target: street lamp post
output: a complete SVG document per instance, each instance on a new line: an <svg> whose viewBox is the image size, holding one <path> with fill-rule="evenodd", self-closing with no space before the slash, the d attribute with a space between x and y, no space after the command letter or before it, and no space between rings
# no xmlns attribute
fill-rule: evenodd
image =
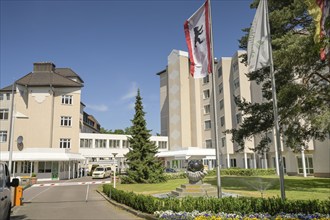
<svg viewBox="0 0 330 220"><path fill-rule="evenodd" d="M112 156L113 154L115 164L114 165L115 169L114 170L114 182L113 187L116 188L116 155L119 153L112 153Z"/></svg>

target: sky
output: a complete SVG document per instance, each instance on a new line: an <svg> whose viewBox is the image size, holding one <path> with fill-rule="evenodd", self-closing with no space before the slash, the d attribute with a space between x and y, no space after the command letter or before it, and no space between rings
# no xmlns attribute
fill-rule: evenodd
<svg viewBox="0 0 330 220"><path fill-rule="evenodd" d="M85 111L95 117L104 129L124 129L132 125L131 121L134 115L134 106L137 89L140 89L148 129L154 135L160 132L160 81L157 73L165 69L167 64L167 58L173 49L187 51L183 26L184 22L203 4L205 0L33 0L0 0L1 4L0 61L0 88L4 88L33 70L33 63L51 61L59 68L70 68L84 80L84 86L82 90L82 101L86 106ZM214 45L214 56L218 58L225 57L231 57L239 48L239 39L244 35L243 28L250 27L256 10L249 7L253 0L211 0L212 21Z"/></svg>

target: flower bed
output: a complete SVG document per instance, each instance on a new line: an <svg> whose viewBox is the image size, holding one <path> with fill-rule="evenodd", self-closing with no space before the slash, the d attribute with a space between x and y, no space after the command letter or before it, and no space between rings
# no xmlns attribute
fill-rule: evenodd
<svg viewBox="0 0 330 220"><path fill-rule="evenodd" d="M278 215L272 216L268 214L258 213L250 214L246 215L238 214L231 214L223 213L213 214L210 212L201 212L197 211L187 212L174 212L169 210L167 211L157 211L153 214L159 219L162 220L168 220L166 219L175 220L231 220L254 220L261 219L265 220L269 219L284 220L312 220L316 219L323 220L330 220L330 215L321 214L317 213L313 214L304 214L300 213L296 214L284 213L279 213Z"/></svg>

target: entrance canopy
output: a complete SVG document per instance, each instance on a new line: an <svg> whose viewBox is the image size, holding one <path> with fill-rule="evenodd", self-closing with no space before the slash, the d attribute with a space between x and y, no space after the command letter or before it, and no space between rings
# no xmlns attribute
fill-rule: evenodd
<svg viewBox="0 0 330 220"><path fill-rule="evenodd" d="M161 158L165 158L177 160L181 160L204 159L215 159L215 149L211 149L192 147L188 147L190 148L184 148L176 150L170 151L165 151L157 153L156 156Z"/></svg>
<svg viewBox="0 0 330 220"><path fill-rule="evenodd" d="M71 149L61 149L39 148L28 148L21 151L13 151L12 154L12 161L83 161L86 159L81 154L77 153L71 153L69 150ZM4 151L0 152L0 160L3 161L9 161L9 151Z"/></svg>

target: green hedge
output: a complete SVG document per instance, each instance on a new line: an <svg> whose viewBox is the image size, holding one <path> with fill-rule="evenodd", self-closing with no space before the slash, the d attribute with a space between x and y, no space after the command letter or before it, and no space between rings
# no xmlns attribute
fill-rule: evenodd
<svg viewBox="0 0 330 220"><path fill-rule="evenodd" d="M134 194L133 192L127 192L113 188L111 185L107 184L103 186L103 192L112 199L118 202L126 205L136 210L143 212L152 214L156 211L162 211L171 210L175 212L185 211L190 212L197 210L201 212L204 211L210 211L214 213L224 212L225 213L240 213L244 214L255 213L267 213L271 215L275 215L279 213L302 213L307 214L318 213L325 214L330 213L330 199L322 201L318 200L285 200L284 202L279 198L269 198L231 197L225 197L220 199L208 197L187 197L179 199L180 198L166 198L162 199L151 196Z"/></svg>
<svg viewBox="0 0 330 220"><path fill-rule="evenodd" d="M234 168L230 168L228 169L221 169L220 172L221 175L226 175L245 176L259 176L274 175L276 174L276 170L274 169L248 169ZM216 175L216 170L210 170L212 171L208 171L208 175Z"/></svg>

